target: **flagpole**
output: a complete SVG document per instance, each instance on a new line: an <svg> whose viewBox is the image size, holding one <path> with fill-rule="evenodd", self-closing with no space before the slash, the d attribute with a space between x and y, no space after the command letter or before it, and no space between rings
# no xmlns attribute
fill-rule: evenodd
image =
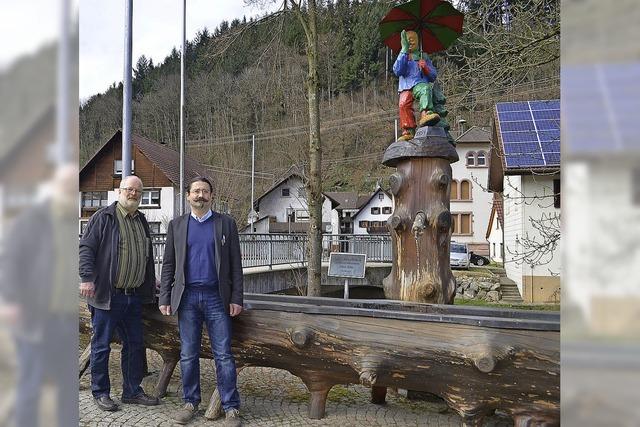
<svg viewBox="0 0 640 427"><path fill-rule="evenodd" d="M123 119L122 142L122 179L132 174L131 161L132 157L131 150L131 139L132 117L131 113L132 91L131 73L132 71L132 18L133 0L125 0L125 34L123 82Z"/></svg>
<svg viewBox="0 0 640 427"><path fill-rule="evenodd" d="M185 189L184 176L184 153L185 149L184 145L185 129L184 123L185 121L185 61L186 51L185 47L186 43L186 0L182 0L182 30L181 51L180 74L180 148L179 146L180 160L179 170L180 178L179 201L179 213L181 216L184 212L184 193Z"/></svg>

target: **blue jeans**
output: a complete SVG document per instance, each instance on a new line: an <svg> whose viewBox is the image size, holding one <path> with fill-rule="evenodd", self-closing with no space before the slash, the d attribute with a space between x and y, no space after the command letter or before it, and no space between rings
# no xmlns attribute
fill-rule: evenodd
<svg viewBox="0 0 640 427"><path fill-rule="evenodd" d="M93 397L107 396L110 394L109 362L110 349L110 342L114 332L116 330L122 342L121 365L123 380L123 390L122 397L127 398L133 397L143 392L140 385L143 378L143 334L141 314L142 306L140 297L135 295L113 294L111 298L111 310L103 310L89 306L92 317L92 332L90 364L91 368L91 384Z"/></svg>
<svg viewBox="0 0 640 427"><path fill-rule="evenodd" d="M224 411L240 407L240 400L236 384L237 375L235 362L231 349L232 328L230 316L226 313L217 289L185 288L178 311L178 320L181 343L181 356L180 363L184 396L184 401L196 405L201 402L200 378L200 353L203 321L206 324L210 339L216 367L217 383Z"/></svg>

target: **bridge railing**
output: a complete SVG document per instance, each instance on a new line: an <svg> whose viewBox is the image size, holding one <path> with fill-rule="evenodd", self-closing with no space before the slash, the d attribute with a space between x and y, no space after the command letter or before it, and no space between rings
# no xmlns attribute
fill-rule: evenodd
<svg viewBox="0 0 640 427"><path fill-rule="evenodd" d="M302 263L306 262L306 254L308 242L307 234L271 234L243 234L239 235L243 267L252 267ZM330 252L366 253L368 262L391 262L392 258L391 240L389 234L371 235L364 235L344 234L340 235L324 234L322 245L322 261L328 261ZM158 275L162 262L166 238L166 234L156 234L152 236L154 257Z"/></svg>

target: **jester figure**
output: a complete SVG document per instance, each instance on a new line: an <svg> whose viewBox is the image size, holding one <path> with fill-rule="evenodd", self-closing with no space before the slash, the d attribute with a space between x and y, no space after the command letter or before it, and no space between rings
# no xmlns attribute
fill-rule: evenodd
<svg viewBox="0 0 640 427"><path fill-rule="evenodd" d="M416 123L413 106L414 100L419 103L420 118L417 126L432 126L440 122L440 115L434 111L434 84L438 72L427 55L419 49L419 38L416 32L403 30L401 34L401 51L393 66L393 73L399 77L399 112L402 135L397 139L406 141L413 138L416 127Z"/></svg>

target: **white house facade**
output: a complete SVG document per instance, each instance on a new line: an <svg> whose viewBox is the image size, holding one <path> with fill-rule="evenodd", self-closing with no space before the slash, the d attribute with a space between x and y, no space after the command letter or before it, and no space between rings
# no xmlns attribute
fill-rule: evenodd
<svg viewBox="0 0 640 427"><path fill-rule="evenodd" d="M488 174L488 159L491 142L490 132L482 128L475 126L465 132L456 139L456 148L460 161L452 164L452 176L450 206L453 219L453 226L452 241L467 243L470 250L482 255L489 255L489 247L486 237L486 233L493 202L493 195L487 190L486 185Z"/></svg>
<svg viewBox="0 0 640 427"><path fill-rule="evenodd" d="M508 277L515 281L525 302L560 302L559 292L561 267L561 252L559 236L560 226L560 203L554 200L554 187L559 188L560 176L511 175L504 177L504 266Z"/></svg>
<svg viewBox="0 0 640 427"><path fill-rule="evenodd" d="M501 195L504 216L503 241L504 267L508 278L515 282L523 300L530 303L559 303L561 298L560 291L562 269L561 258L561 208L559 100L500 102L496 107L489 164L488 189Z"/></svg>
<svg viewBox="0 0 640 427"><path fill-rule="evenodd" d="M258 215L258 220L253 223L253 233L295 233L306 232L309 220L309 214L305 186L302 176L293 171L277 182L255 201L254 208ZM333 202L324 195L322 207L322 233L329 233L338 228L338 220L337 213L333 212ZM250 223L241 232L248 233L252 232Z"/></svg>
<svg viewBox="0 0 640 427"><path fill-rule="evenodd" d="M504 227L503 214L503 203L501 197L498 197L494 197L493 206L490 215L489 224L487 230L486 237L489 244L489 256L492 261L499 263L504 263L504 248L503 231ZM495 192L493 196L499 196Z"/></svg>
<svg viewBox="0 0 640 427"><path fill-rule="evenodd" d="M358 235L377 234L383 234L388 233L387 220L393 213L393 200L390 194L378 187L374 192L369 199L360 209L353 218L353 233Z"/></svg>

